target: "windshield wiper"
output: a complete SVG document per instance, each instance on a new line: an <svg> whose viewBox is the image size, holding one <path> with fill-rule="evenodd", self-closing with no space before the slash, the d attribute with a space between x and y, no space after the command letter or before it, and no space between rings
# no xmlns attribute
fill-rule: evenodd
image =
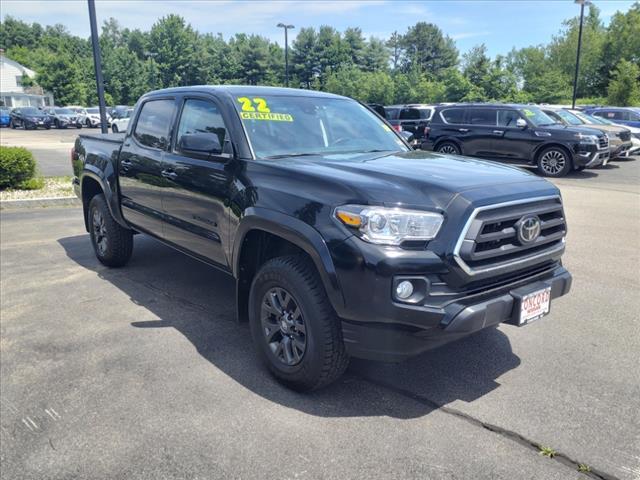
<svg viewBox="0 0 640 480"><path fill-rule="evenodd" d="M313 156L323 155L321 154L323 153L305 153L299 152L297 153L290 153L274 155L263 157L261 158L264 159L277 159L291 157Z"/></svg>

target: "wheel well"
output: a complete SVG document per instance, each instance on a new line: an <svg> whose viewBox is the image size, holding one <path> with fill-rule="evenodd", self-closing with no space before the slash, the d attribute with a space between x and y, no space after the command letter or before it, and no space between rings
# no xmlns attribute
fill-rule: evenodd
<svg viewBox="0 0 640 480"><path fill-rule="evenodd" d="M85 177L82 182L81 189L82 193L83 213L84 213L85 227L88 232L88 208L92 198L97 195L103 193L102 189L99 183L94 179L89 177Z"/></svg>
<svg viewBox="0 0 640 480"><path fill-rule="evenodd" d="M287 255L308 255L305 251L293 243L283 238L271 233L261 230L256 229L248 232L244 238L240 250L238 268L237 289L236 294L238 318L240 322L246 322L248 319L248 305L249 293L252 281L260 267L270 259Z"/></svg>

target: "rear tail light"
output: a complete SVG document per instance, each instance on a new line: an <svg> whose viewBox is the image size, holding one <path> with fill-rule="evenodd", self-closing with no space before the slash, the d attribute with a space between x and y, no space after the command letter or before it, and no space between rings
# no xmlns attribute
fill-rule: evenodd
<svg viewBox="0 0 640 480"><path fill-rule="evenodd" d="M394 130L398 131L396 132L401 132L402 130L402 126L398 124L399 125L394 125L392 126Z"/></svg>
<svg viewBox="0 0 640 480"><path fill-rule="evenodd" d="M428 138L430 130L430 127L426 126L424 129L424 137L427 138Z"/></svg>

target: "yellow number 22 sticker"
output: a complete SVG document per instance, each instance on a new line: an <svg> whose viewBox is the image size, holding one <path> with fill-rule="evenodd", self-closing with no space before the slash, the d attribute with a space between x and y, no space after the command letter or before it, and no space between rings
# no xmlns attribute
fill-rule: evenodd
<svg viewBox="0 0 640 480"><path fill-rule="evenodd" d="M241 105L240 117L244 120L262 120L279 121L292 122L293 118L290 114L278 113L272 113L265 99L258 97L251 98L245 97L238 97L237 100Z"/></svg>
<svg viewBox="0 0 640 480"><path fill-rule="evenodd" d="M270 109L268 108L266 100L262 98L256 97L252 99L245 97L238 97L237 99L241 106L242 111L247 112L251 112L270 113Z"/></svg>

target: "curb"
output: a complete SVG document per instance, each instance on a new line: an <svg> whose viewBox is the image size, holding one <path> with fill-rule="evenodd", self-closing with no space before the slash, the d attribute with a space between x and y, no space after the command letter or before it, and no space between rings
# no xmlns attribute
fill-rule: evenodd
<svg viewBox="0 0 640 480"><path fill-rule="evenodd" d="M38 198L32 199L10 200L6 200L0 201L0 210L11 209L38 208L54 207L73 206L81 206L82 204L80 200L76 197L52 197L50 198Z"/></svg>

